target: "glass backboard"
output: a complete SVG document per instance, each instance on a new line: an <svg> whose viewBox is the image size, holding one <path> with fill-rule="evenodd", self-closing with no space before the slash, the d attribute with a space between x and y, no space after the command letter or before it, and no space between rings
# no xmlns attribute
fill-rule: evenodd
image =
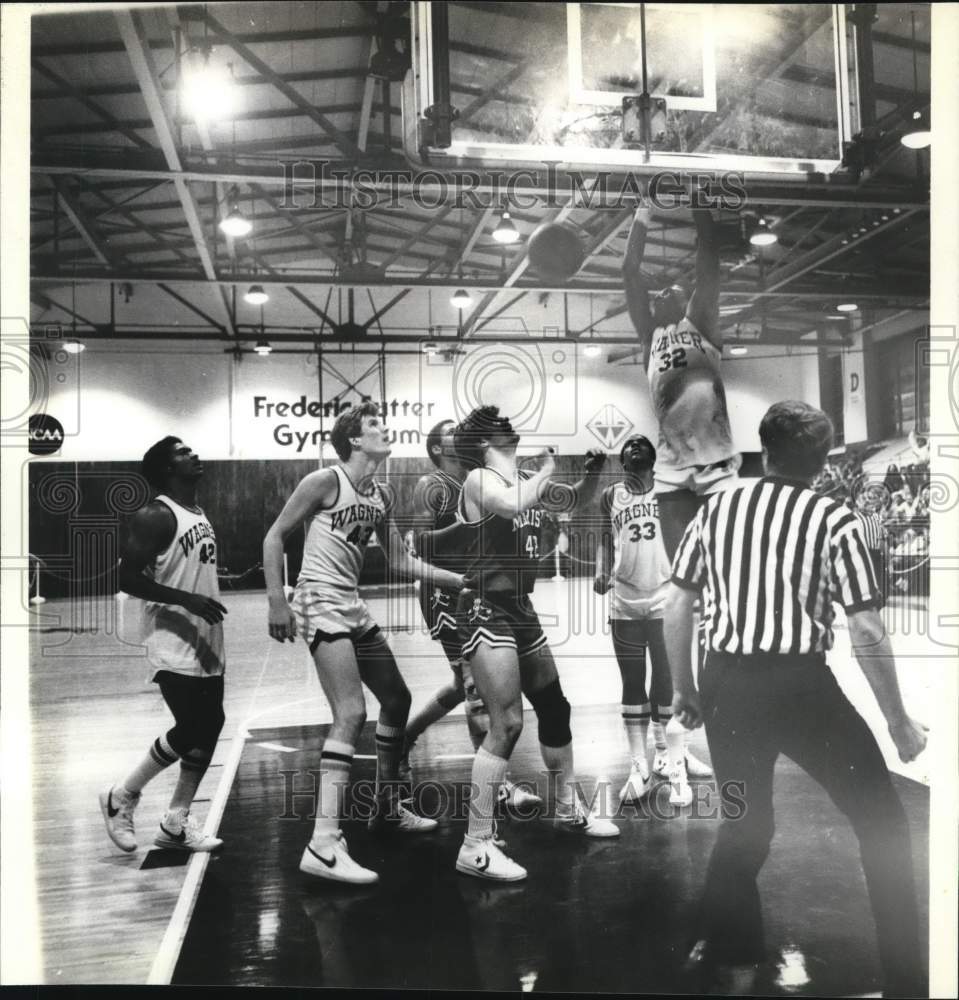
<svg viewBox="0 0 959 1000"><path fill-rule="evenodd" d="M800 175L831 172L839 165L843 141L850 138L855 125L854 46L841 4L698 4L458 2L447 3L447 53L435 31L429 2L413 3L416 111L419 116L434 103L436 60L448 55L451 105L456 109L450 147L427 149L431 164L447 160L494 165L550 162L629 169L665 166ZM665 103L665 121L655 132L649 154L632 130L623 128L624 100L642 93L644 38L647 93Z"/></svg>

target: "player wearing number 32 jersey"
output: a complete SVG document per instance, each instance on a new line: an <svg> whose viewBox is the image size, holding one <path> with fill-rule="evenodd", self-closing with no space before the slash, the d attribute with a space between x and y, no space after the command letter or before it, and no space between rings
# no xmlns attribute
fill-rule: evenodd
<svg viewBox="0 0 959 1000"><path fill-rule="evenodd" d="M630 318L648 349L647 371L652 404L659 424L658 456L655 477L667 555L672 559L686 526L708 495L736 485L740 458L733 445L726 398L720 371L722 341L719 326L719 261L714 226L708 209L693 209L693 218L697 232L696 287L690 299L679 285L651 294L641 267L651 215L647 208L639 208L631 228L623 264L623 276Z"/></svg>

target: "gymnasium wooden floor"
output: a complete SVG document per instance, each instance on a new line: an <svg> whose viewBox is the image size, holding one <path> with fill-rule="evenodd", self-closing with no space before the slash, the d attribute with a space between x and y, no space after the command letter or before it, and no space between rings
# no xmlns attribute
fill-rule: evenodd
<svg viewBox="0 0 959 1000"><path fill-rule="evenodd" d="M304 885L295 868L312 824L304 816L284 818L284 771L299 771L297 789L317 764L319 738L330 717L302 642L280 646L266 637L263 593L227 593L227 723L195 809L201 820L209 816L227 842L221 856L178 863L148 845L176 777L173 768L147 787L136 816L141 847L132 857L119 853L104 835L96 797L171 724L139 647L130 643L130 609L124 600L50 601L37 609L30 647L34 819L33 826L43 983L217 983L655 991L675 987L675 970L717 821L672 813L662 793L654 809L620 817L620 841L580 844L553 831L545 821L505 821L510 850L531 872L520 887L489 886L455 875L451 866L462 831L454 791L468 777L470 747L460 711L431 730L417 746L417 779L433 782L432 795L447 795L440 831L414 843L373 840L358 823L346 827L353 851L383 873L374 894ZM781 953L759 990L794 995L862 994L878 988L872 931L853 835L821 791L790 763L781 762L777 790L778 834L761 882L771 944ZM573 705L577 766L587 792L607 783L613 796L626 775L627 760L617 712L620 690L603 608L586 581L538 583L535 602L550 629L563 684ZM864 679L850 658L845 632L839 631L832 666L846 691L879 736L910 816L924 923L927 919L928 788L935 759L935 732L926 753L907 768L899 764ZM445 658L424 632L414 598L406 591L370 597L371 609L388 634L417 707L447 678ZM933 717L933 679L943 661L930 658L917 611L898 603L887 611L907 706L918 719ZM532 722L513 757L513 777L534 779L540 766ZM356 776L372 773L372 759L359 758ZM693 737L697 753L708 758L701 730Z"/></svg>

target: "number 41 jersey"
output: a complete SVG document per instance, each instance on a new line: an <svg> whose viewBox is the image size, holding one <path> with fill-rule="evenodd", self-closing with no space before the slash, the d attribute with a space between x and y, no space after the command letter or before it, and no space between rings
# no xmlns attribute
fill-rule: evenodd
<svg viewBox="0 0 959 1000"><path fill-rule="evenodd" d="M645 493L633 493L622 481L605 490L601 504L610 516L615 553L611 615L612 619L662 617L663 603L671 569L662 538L658 503L652 490Z"/></svg>
<svg viewBox="0 0 959 1000"><path fill-rule="evenodd" d="M365 550L375 532L385 521L386 505L381 488L371 480L367 492L358 490L343 467L334 464L332 469L337 478L337 495L331 506L317 511L310 520L304 546L303 559L298 582L318 584L339 591L356 590L358 586Z"/></svg>

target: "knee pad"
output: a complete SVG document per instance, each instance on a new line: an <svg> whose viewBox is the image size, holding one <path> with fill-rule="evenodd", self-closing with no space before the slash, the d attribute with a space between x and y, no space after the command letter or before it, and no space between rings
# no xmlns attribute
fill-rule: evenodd
<svg viewBox="0 0 959 1000"><path fill-rule="evenodd" d="M539 739L542 745L555 748L562 747L570 743L572 738L570 726L571 707L562 690L559 679L558 678L542 689L527 696L537 715Z"/></svg>

